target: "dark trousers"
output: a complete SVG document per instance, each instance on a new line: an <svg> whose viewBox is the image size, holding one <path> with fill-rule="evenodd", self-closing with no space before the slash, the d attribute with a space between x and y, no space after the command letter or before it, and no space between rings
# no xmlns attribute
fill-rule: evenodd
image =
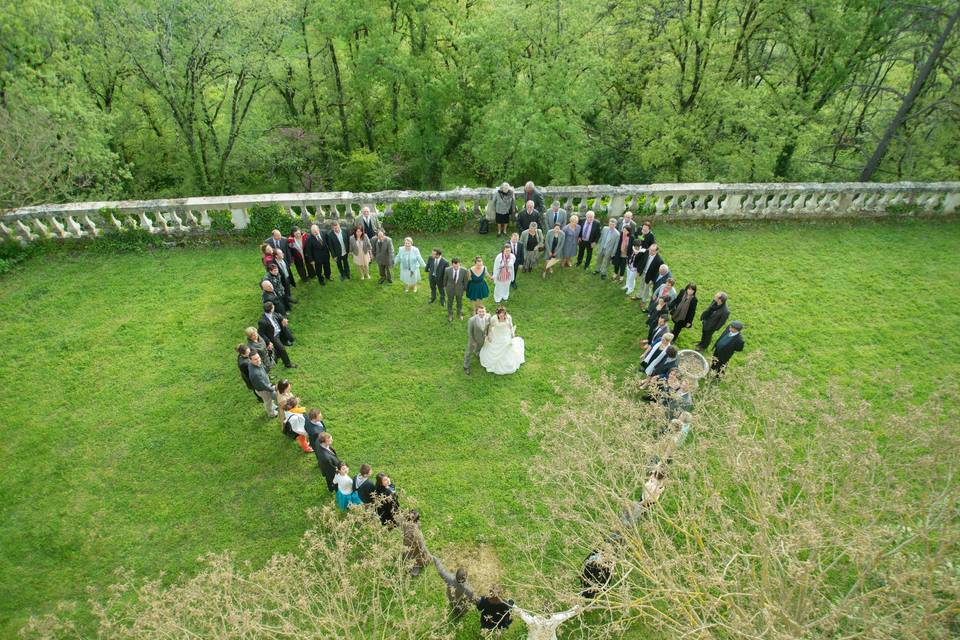
<svg viewBox="0 0 960 640"><path fill-rule="evenodd" d="M329 257L322 258L319 262L314 265L315 270L318 281L322 284L326 279L330 279L331 273L331 269L329 259Z"/></svg>
<svg viewBox="0 0 960 640"><path fill-rule="evenodd" d="M703 350L707 349L712 341L712 337L716 330L709 330L704 328L702 332L702 336L700 342L698 343L698 347Z"/></svg>
<svg viewBox="0 0 960 640"><path fill-rule="evenodd" d="M579 242L576 266L580 266L582 262L585 269L589 268L592 259L593 247L591 243L583 241Z"/></svg>
<svg viewBox="0 0 960 640"><path fill-rule="evenodd" d="M303 258L295 255L292 259L293 265L299 275L302 282L307 280L309 277L313 277L312 269L308 275L307 266ZM291 275L291 282L292 280L292 273Z"/></svg>
<svg viewBox="0 0 960 640"><path fill-rule="evenodd" d="M280 339L281 338L275 337L270 341L273 345L275 357L281 360L288 369L292 365L287 351Z"/></svg>
<svg viewBox="0 0 960 640"><path fill-rule="evenodd" d="M681 332L685 327L685 324L677 322L674 322L672 332L674 336L673 344L676 344L678 338Z"/></svg>
<svg viewBox="0 0 960 640"><path fill-rule="evenodd" d="M615 257L611 260L613 261L614 271L615 276L619 276L621 277L625 275L626 259L622 257Z"/></svg>
<svg viewBox="0 0 960 640"><path fill-rule="evenodd" d="M437 292L439 289L439 297L441 305L445 303L445 289L433 275L429 275L429 281L431 292L430 302L434 301L437 297Z"/></svg>
<svg viewBox="0 0 960 640"><path fill-rule="evenodd" d="M392 283L392 273L391 266L378 263L378 267L380 279Z"/></svg>
<svg viewBox="0 0 960 640"><path fill-rule="evenodd" d="M721 377L724 373L729 360L721 360L714 356L711 362L711 370L716 373L717 377Z"/></svg>
<svg viewBox="0 0 960 640"><path fill-rule="evenodd" d="M453 315L453 306L455 300L456 304L457 312L458 316L463 316L462 309L463 292L458 295L451 295L447 296L447 302L448 318L452 319Z"/></svg>
<svg viewBox="0 0 960 640"><path fill-rule="evenodd" d="M336 257L336 264L340 277L349 279L350 277L349 252L345 255Z"/></svg>

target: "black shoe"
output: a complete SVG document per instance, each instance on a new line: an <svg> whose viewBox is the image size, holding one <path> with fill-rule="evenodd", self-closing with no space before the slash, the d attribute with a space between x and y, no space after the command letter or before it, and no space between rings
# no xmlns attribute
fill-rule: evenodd
<svg viewBox="0 0 960 640"><path fill-rule="evenodd" d="M441 307L445 307L446 305L445 301L442 298L440 301L440 305Z"/></svg>
<svg viewBox="0 0 960 640"><path fill-rule="evenodd" d="M435 298L432 298L428 300L428 303L433 304L431 303L435 302Z"/></svg>
<svg viewBox="0 0 960 640"><path fill-rule="evenodd" d="M384 284L385 280L385 279L382 278L378 280L378 284L380 285Z"/></svg>
<svg viewBox="0 0 960 640"><path fill-rule="evenodd" d="M285 368L290 369L295 369L299 367L299 365L295 363L292 363L288 365L285 365Z"/></svg>
<svg viewBox="0 0 960 640"><path fill-rule="evenodd" d="M517 287L516 283L514 282L512 282L511 285L511 289L516 289Z"/></svg>
<svg viewBox="0 0 960 640"><path fill-rule="evenodd" d="M324 280L320 280L319 282L321 286L325 286L326 285L326 281Z"/></svg>

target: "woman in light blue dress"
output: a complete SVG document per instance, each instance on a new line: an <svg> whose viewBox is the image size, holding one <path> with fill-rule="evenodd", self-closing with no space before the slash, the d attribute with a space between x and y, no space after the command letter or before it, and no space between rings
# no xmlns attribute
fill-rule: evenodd
<svg viewBox="0 0 960 640"><path fill-rule="evenodd" d="M420 270L426 267L426 264L417 248L412 245L412 238L406 236L402 247L398 250L393 264L400 266L400 279L406 285L405 292L410 291L416 292L418 283L420 278Z"/></svg>
<svg viewBox="0 0 960 640"><path fill-rule="evenodd" d="M581 227L578 223L579 219L577 215L572 215L567 224L563 226L563 230L565 237L560 255L562 268L571 266L571 259L577 255L578 244L577 240L580 233Z"/></svg>

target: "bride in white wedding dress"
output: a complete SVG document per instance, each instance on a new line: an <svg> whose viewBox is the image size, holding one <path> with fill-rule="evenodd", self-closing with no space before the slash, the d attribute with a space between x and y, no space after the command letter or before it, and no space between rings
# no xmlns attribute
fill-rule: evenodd
<svg viewBox="0 0 960 640"><path fill-rule="evenodd" d="M500 375L510 374L518 370L525 360L523 339L515 336L515 329L511 317L503 307L499 307L495 316L491 318L487 326L485 342L479 353L480 364L489 372Z"/></svg>

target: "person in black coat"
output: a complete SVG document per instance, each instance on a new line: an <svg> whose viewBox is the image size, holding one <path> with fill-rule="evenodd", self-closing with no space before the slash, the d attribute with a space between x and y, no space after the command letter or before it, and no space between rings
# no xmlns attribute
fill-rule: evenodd
<svg viewBox="0 0 960 640"><path fill-rule="evenodd" d="M648 250L655 242L655 237L651 230L650 222L644 221L641 226L641 230L638 236L641 241L641 249Z"/></svg>
<svg viewBox="0 0 960 640"><path fill-rule="evenodd" d="M262 402L253 385L250 379L249 372L250 358L250 347L245 344L239 344L236 349L238 356L237 363L242 378L247 388L251 390L258 402Z"/></svg>
<svg viewBox="0 0 960 640"><path fill-rule="evenodd" d="M284 345L292 345L294 341L293 337L289 330L286 318L281 314L276 313L274 304L268 301L263 304L264 313L258 321L258 333L268 342L273 345L274 355L283 361L286 368L297 368L298 365L291 363L288 353Z"/></svg>
<svg viewBox="0 0 960 640"><path fill-rule="evenodd" d="M349 260L350 256L350 235L346 229L342 228L338 222L334 222L331 229L328 233L328 243L330 251L334 256L341 281L351 279Z"/></svg>
<svg viewBox="0 0 960 640"><path fill-rule="evenodd" d="M318 466L325 480L327 487L330 492L334 492L337 488L334 482L334 477L338 472L341 462L332 446L332 435L328 432L324 431L318 435L317 440L319 446L314 448L315 454L318 462Z"/></svg>
<svg viewBox="0 0 960 640"><path fill-rule="evenodd" d="M695 283L691 282L686 285L683 292L674 299L670 305L670 312L674 322L672 333L678 338L682 329L691 327L696 317L697 300L696 295L697 287Z"/></svg>
<svg viewBox="0 0 960 640"><path fill-rule="evenodd" d="M307 436L309 445L315 452L319 445L318 440L320 434L326 431L324 421L320 409L313 409L308 412L304 426Z"/></svg>
<svg viewBox="0 0 960 640"><path fill-rule="evenodd" d="M580 578L581 584L586 588L581 593L582 597L592 599L596 597L603 588L607 586L611 578L611 569L610 564L603 556L600 550L594 550L588 556L584 562Z"/></svg>
<svg viewBox="0 0 960 640"><path fill-rule="evenodd" d="M389 477L384 473L378 473L376 477L375 486L372 493L372 497L376 512L380 520L383 525L396 525L395 517L399 507L396 490Z"/></svg>
<svg viewBox="0 0 960 640"><path fill-rule="evenodd" d="M291 264L291 256L289 244L278 229L274 229L270 238L269 238L264 242L273 249L281 251L287 264Z"/></svg>
<svg viewBox="0 0 960 640"><path fill-rule="evenodd" d="M640 258L637 277L637 284L639 288L636 298L644 300L654 292L654 283L659 276L660 267L663 265L663 260L659 253L658 245L655 243L648 248L644 258Z"/></svg>
<svg viewBox="0 0 960 640"><path fill-rule="evenodd" d="M602 226L596 219L593 211L588 211L587 213L578 238L578 250L576 266L580 267L583 262L583 269L588 269L592 258L593 248L600 238Z"/></svg>
<svg viewBox="0 0 960 640"><path fill-rule="evenodd" d="M511 611L513 600L504 601L501 597L499 587L492 587L488 596L481 597L476 603L476 607L480 613L480 625L481 629L492 630L501 630L506 629L512 624Z"/></svg>
<svg viewBox="0 0 960 640"><path fill-rule="evenodd" d="M369 504L373 502L373 495L375 487L374 482L370 477L372 470L369 464L363 463L360 467L358 475L354 477L353 486L354 490L358 495L362 503Z"/></svg>
<svg viewBox="0 0 960 640"><path fill-rule="evenodd" d="M308 262L312 265L320 284L325 285L326 281L331 277L329 240L325 233L321 232L318 225L311 225L310 234L305 241L305 256Z"/></svg>
<svg viewBox="0 0 960 640"><path fill-rule="evenodd" d="M525 249L519 239L519 234L513 233L510 240L511 252L515 257L515 262L514 277L511 283L511 288L516 290L517 286L516 281L517 273L519 273L520 269L519 267L523 264L525 257Z"/></svg>
<svg viewBox="0 0 960 640"><path fill-rule="evenodd" d="M695 348L699 351L705 351L711 343L713 334L724 326L729 316L729 311L726 305L727 299L727 294L721 291L716 294L708 309L704 311L700 318L702 322L702 336Z"/></svg>
<svg viewBox="0 0 960 640"><path fill-rule="evenodd" d="M735 352L742 351L745 343L741 333L744 325L739 321L732 321L724 333L717 341L714 349L711 369L716 372L717 377L722 376L728 362Z"/></svg>
<svg viewBox="0 0 960 640"><path fill-rule="evenodd" d="M286 315L287 309L283 300L277 293L274 287L273 281L266 277L260 281L262 293L261 301L264 305L268 302L274 305L277 312L284 316Z"/></svg>
<svg viewBox="0 0 960 640"><path fill-rule="evenodd" d="M437 297L437 291L439 288L439 297L441 306L445 305L445 278L446 270L449 265L446 259L442 258L442 251L438 248L432 250L431 255L428 259L425 269L428 276L431 292L429 303L433 303Z"/></svg>
<svg viewBox="0 0 960 640"><path fill-rule="evenodd" d="M292 308L292 295L288 280L284 276L277 263L274 261L268 264L265 279L269 280L274 288L274 292L280 297L283 302L282 313L287 314Z"/></svg>

